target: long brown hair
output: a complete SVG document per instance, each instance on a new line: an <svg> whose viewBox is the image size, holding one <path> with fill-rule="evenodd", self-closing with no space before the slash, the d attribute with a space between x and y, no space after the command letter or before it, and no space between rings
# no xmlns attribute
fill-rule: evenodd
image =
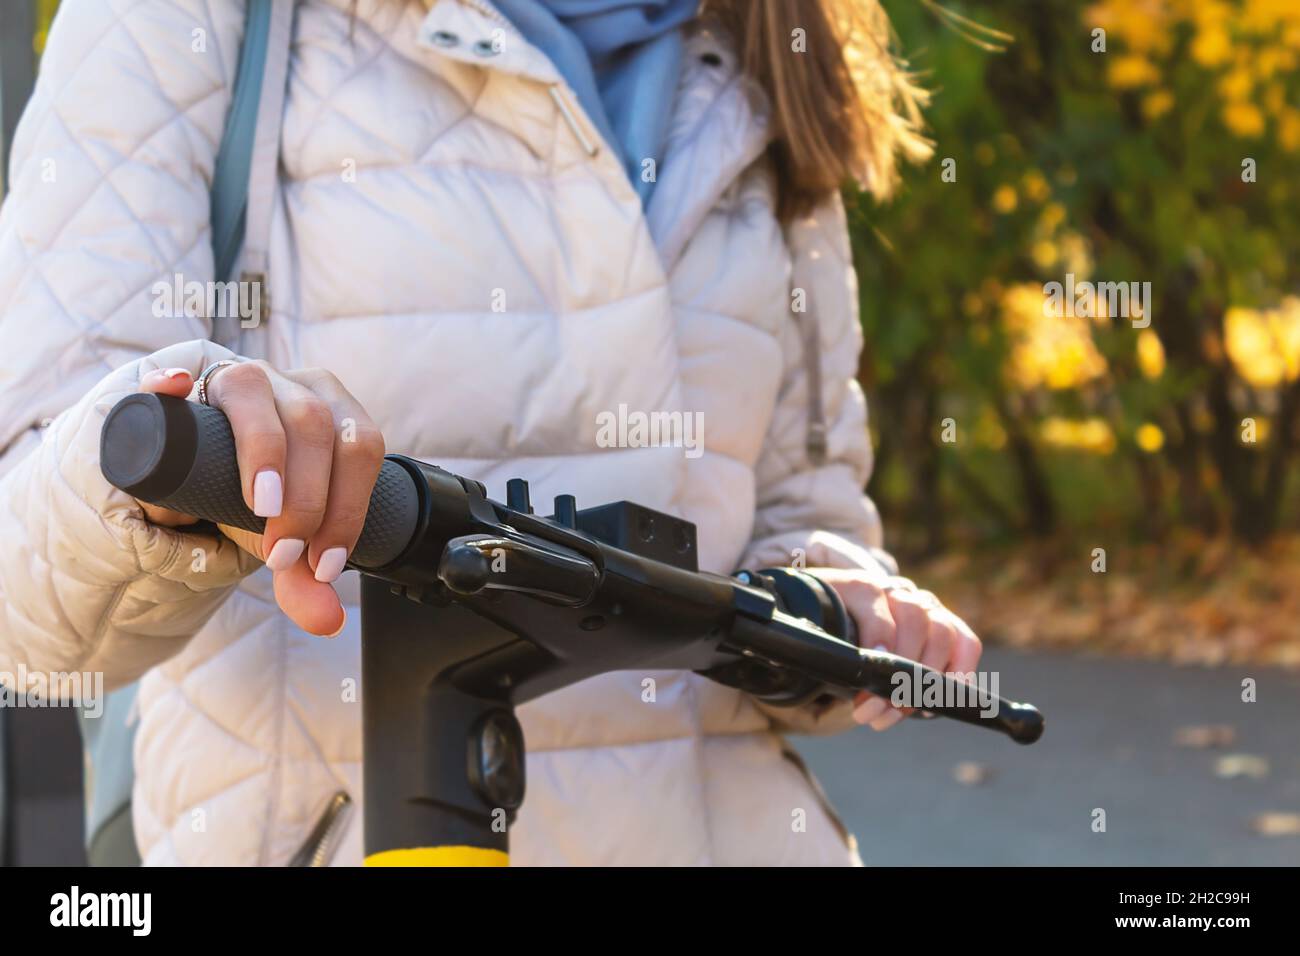
<svg viewBox="0 0 1300 956"><path fill-rule="evenodd" d="M892 50L893 31L879 0L705 0L703 11L713 16L735 42L742 69L762 88L770 103L774 140L769 149L777 175L780 213L784 220L805 212L849 181L857 182L878 198L887 198L897 186L899 157L919 162L931 154L931 145L922 134L921 109L928 97Z"/></svg>

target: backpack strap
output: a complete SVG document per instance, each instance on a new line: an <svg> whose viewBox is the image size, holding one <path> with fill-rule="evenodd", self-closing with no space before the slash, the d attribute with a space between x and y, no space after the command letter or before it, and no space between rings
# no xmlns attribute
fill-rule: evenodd
<svg viewBox="0 0 1300 956"><path fill-rule="evenodd" d="M816 306L812 301L812 290L806 290L809 300L809 309L800 318L799 331L802 342L802 354L808 394L807 427L805 434L805 447L810 463L819 467L826 463L828 450L828 430L823 395L822 350L821 333Z"/></svg>
<svg viewBox="0 0 1300 956"><path fill-rule="evenodd" d="M293 0L248 0L247 20L232 99L221 146L217 154L211 196L212 236L216 280L228 281L233 277L237 259L241 262L240 282L258 283L260 303L259 323L269 318L268 257L271 221L278 175L279 144L295 7ZM226 329L224 336L214 328L214 338L231 344L238 339L238 330ZM234 317L214 318L214 322L231 322Z"/></svg>

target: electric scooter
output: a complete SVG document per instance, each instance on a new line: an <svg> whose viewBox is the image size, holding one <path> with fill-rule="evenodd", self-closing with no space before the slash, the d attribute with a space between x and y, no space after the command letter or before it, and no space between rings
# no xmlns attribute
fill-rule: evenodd
<svg viewBox="0 0 1300 956"><path fill-rule="evenodd" d="M688 521L626 501L579 510L572 495L558 496L550 516L535 515L524 480L509 480L504 503L491 500L483 484L404 456L386 456L349 566L361 573L365 855L367 865L505 865L509 827L525 797L525 744L514 707L597 674L640 668L691 670L777 706L796 706L825 697L851 698L860 691L890 697L897 675L944 688L943 702L927 712L1000 731L1021 744L1040 737L1044 718L1033 706L985 694L979 701L954 678L897 655L856 647L854 623L833 589L815 576L794 568L765 568L725 576L698 571L696 528ZM120 400L103 423L100 464L107 481L136 498L219 524L261 533L265 523L244 504L232 433L226 416L216 409L167 396L136 394Z"/></svg>

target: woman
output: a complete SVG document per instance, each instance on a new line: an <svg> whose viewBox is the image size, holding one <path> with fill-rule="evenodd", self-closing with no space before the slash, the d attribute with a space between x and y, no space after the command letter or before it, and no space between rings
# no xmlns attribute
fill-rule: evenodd
<svg viewBox="0 0 1300 956"><path fill-rule="evenodd" d="M871 462L863 399L854 381L860 342L845 220L836 189L851 174L886 194L899 152L921 153L913 95L884 49L886 22L872 0L612 0L303 0L296 9L269 246L272 297L266 321L230 336L204 316L156 317L159 283L213 279L208 193L245 19L241 0L158 0L119 7L104 0L65 0L50 35L36 91L15 139L11 195L0 217L0 541L0 670L103 671L109 687L140 680L133 816L139 851L149 864L285 864L298 850L337 791L361 798L357 576L343 571L385 446L483 481L498 498L508 476L527 477L538 499L572 491L582 506L626 498L694 520L706 570L802 563L829 578L845 599L865 640L948 670L973 670L981 648L966 624L895 577L865 487ZM782 729L827 732L864 722L883 730L903 716L882 700L781 712L687 672L627 672L593 679L520 708L529 748L529 795L511 839L516 864L853 864L856 851L778 736ZM108 486L98 470L98 427L115 400L137 389L190 397L203 376L207 400L231 417L248 505L268 519L264 536L214 537ZM681 412L704 424L702 447L603 447L597 422L624 407L634 413ZM362 834L354 816L333 863L359 863ZM839 22L855 12L860 25L852 47Z"/></svg>

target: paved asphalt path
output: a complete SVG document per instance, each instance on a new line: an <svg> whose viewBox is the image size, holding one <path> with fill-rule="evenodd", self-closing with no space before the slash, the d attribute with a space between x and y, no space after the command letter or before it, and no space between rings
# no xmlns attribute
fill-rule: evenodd
<svg viewBox="0 0 1300 956"><path fill-rule="evenodd" d="M1024 653L995 648L986 652L982 668L999 671L1002 696L1035 703L1047 716L1045 735L1034 746L1019 746L1004 736L950 721L909 720L882 734L863 728L837 737L793 739L858 840L867 865L1300 865L1300 836L1263 836L1251 831L1251 819L1264 812L1300 814L1300 675L1260 667L1182 668L1165 664L1058 653ZM1226 746L1198 750L1174 744L1176 732L1189 725L1232 725L1237 739ZM1256 755L1269 761L1266 776L1216 776L1216 761L1230 755ZM964 762L976 763L988 776L977 786L957 782L953 768ZM1241 702L1241 681L1248 676L1257 680L1257 703ZM1092 832L1093 808L1106 810L1106 833Z"/></svg>

